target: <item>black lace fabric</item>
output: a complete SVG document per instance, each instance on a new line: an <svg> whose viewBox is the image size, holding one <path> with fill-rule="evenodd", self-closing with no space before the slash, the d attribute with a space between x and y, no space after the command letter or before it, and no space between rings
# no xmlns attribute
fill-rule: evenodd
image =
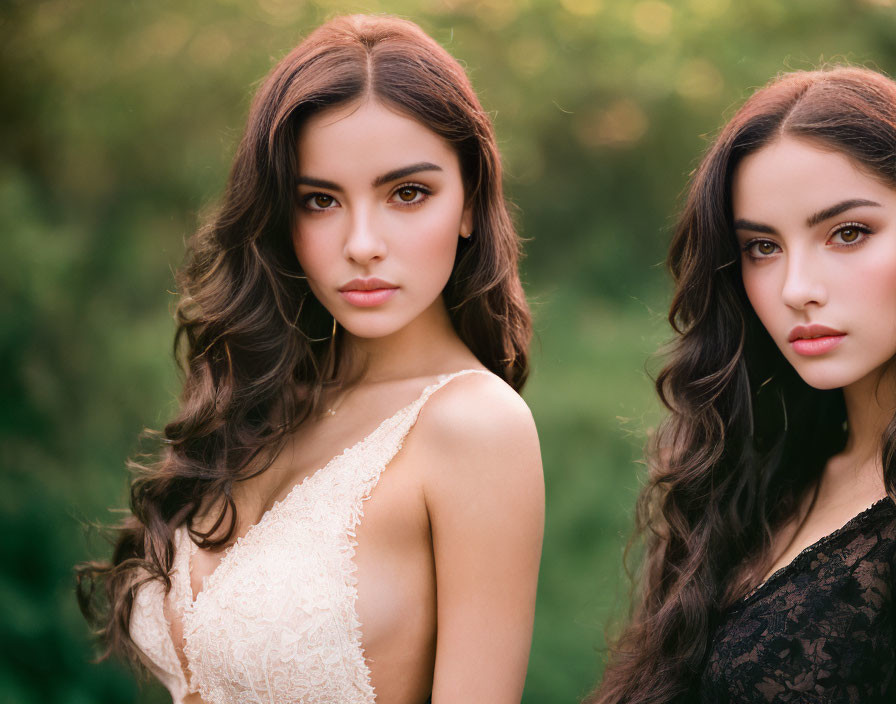
<svg viewBox="0 0 896 704"><path fill-rule="evenodd" d="M893 590L896 583L896 505L886 497L848 522L845 526L804 550L795 560L771 576L763 585L725 612L712 644L707 664L701 679L699 701L706 704L787 702L792 703L896 703L896 619Z"/></svg>

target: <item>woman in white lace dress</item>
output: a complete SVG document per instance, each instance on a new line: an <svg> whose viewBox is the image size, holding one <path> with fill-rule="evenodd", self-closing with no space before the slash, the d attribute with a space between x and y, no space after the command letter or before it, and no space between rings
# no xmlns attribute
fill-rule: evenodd
<svg viewBox="0 0 896 704"><path fill-rule="evenodd" d="M332 20L317 30L273 69L255 99L219 211L190 241L187 263L179 274L178 348L185 376L180 410L163 431L160 459L142 467L132 486L131 515L120 529L112 560L79 567L79 601L111 653L128 656L151 669L178 702L380 704L519 702L530 646L543 519L543 486L537 436L528 410L517 393L526 380L530 319L517 272L518 240L503 200L500 163L492 127L459 64L413 23L392 18L355 16Z"/></svg>

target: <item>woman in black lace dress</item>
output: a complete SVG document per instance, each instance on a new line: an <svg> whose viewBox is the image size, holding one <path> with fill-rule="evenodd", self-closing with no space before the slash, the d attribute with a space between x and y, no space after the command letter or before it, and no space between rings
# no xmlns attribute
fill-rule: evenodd
<svg viewBox="0 0 896 704"><path fill-rule="evenodd" d="M893 588L896 583L896 211L896 83L877 73L856 67L784 74L752 96L720 133L695 173L668 259L677 286L669 318L677 336L667 364L657 379L658 393L671 412L652 441L650 478L639 501L639 528L646 537L645 561L634 616L613 648L604 680L589 702L896 702L896 625Z"/></svg>

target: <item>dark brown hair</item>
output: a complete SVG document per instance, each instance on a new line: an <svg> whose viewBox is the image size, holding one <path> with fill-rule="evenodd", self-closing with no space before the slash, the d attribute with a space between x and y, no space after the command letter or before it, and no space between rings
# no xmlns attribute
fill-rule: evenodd
<svg viewBox="0 0 896 704"><path fill-rule="evenodd" d="M310 292L295 256L291 236L295 213L296 147L300 128L310 115L370 95L416 120L449 142L458 154L468 203L472 205L475 237L460 240L455 264L443 296L457 334L483 364L519 391L528 375L527 351L532 325L518 274L519 241L504 200L500 159L492 126L460 64L416 25L394 17L357 15L332 19L312 33L273 69L255 96L219 211L189 242L187 261L177 277L182 297L176 312L175 352L185 376L179 413L162 431L159 459L131 465L138 472L131 486L130 515L119 529L111 560L77 567L79 603L110 653L139 658L128 628L136 590L148 580L161 580L169 590L174 528L185 522L201 547L224 546L232 537L237 523L232 486L267 469L288 434L317 410L321 390L337 351L329 341L332 318ZM191 526L198 510L223 504L213 528L201 533Z"/></svg>
<svg viewBox="0 0 896 704"><path fill-rule="evenodd" d="M751 308L741 281L740 256L732 223L731 180L741 159L786 134L847 155L867 173L896 189L896 82L863 68L836 67L823 70L783 74L753 95L721 131L694 174L667 260L676 285L669 320L677 335L666 365L655 381L658 394L670 412L649 445L649 477L637 504L637 535L643 536L645 554L633 616L613 647L602 684L587 700L594 703L691 701L720 612L754 585L768 566L772 532L794 514L801 498L814 486L827 459L844 445L846 413L841 390L820 391L804 383L783 357ZM896 419L882 438L884 478L889 495L896 498Z"/></svg>

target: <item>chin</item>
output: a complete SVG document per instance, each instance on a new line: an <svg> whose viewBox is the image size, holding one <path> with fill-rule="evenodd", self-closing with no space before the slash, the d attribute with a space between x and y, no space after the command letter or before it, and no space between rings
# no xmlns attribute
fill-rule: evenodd
<svg viewBox="0 0 896 704"><path fill-rule="evenodd" d="M382 317L375 319L372 317L366 320L359 320L353 316L342 319L336 318L339 325L344 328L347 332L356 337L366 339L373 339L386 337L396 332L404 327L408 321L392 319L385 319Z"/></svg>
<svg viewBox="0 0 896 704"><path fill-rule="evenodd" d="M803 365L795 366L796 371L805 382L812 387L819 390L828 390L847 387L860 379L865 375L854 371L840 369L830 366L819 365L814 368Z"/></svg>

